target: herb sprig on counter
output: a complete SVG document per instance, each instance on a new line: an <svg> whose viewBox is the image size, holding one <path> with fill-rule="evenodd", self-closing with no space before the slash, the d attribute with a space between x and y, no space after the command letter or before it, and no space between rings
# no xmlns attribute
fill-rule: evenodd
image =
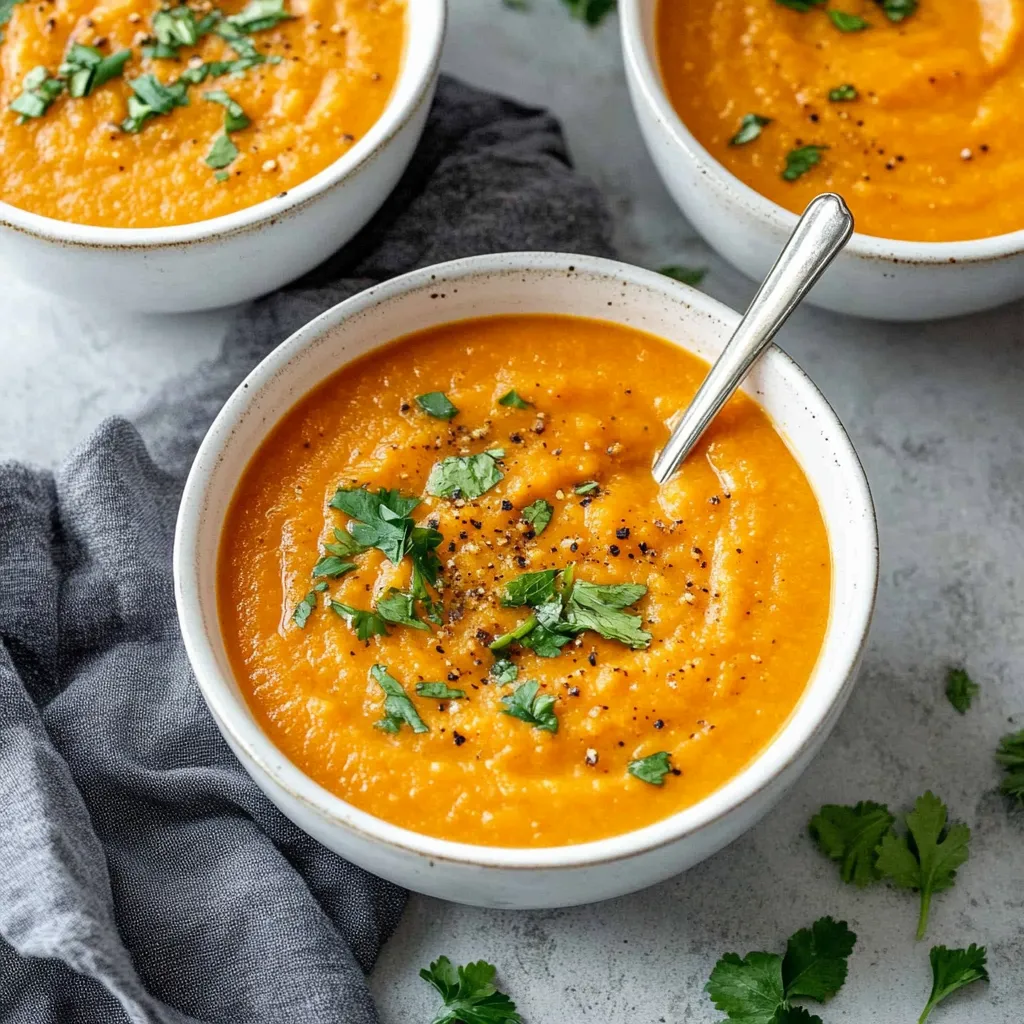
<svg viewBox="0 0 1024 1024"><path fill-rule="evenodd" d="M441 956L427 968L420 970L420 977L435 988L443 1000L443 1005L434 1017L432 1024L522 1024L522 1018L516 1011L515 1003L495 986L496 968L483 960L456 967L447 957Z"/></svg>
<svg viewBox="0 0 1024 1024"><path fill-rule="evenodd" d="M925 1024L933 1009L946 998L962 988L977 981L989 981L986 963L986 948L972 943L967 949L948 949L944 946L932 947L929 956L933 980L932 991L917 1024Z"/></svg>
<svg viewBox="0 0 1024 1024"><path fill-rule="evenodd" d="M854 806L825 805L810 819L809 830L823 854L839 864L841 877L844 882L864 886L880 879L881 875L877 867L877 848L882 839L890 830L896 819L885 805L863 800Z"/></svg>
<svg viewBox="0 0 1024 1024"><path fill-rule="evenodd" d="M945 693L950 704L961 714L965 714L969 709L973 699L980 691L978 684L974 683L966 671L961 668L953 668L948 673Z"/></svg>
<svg viewBox="0 0 1024 1024"><path fill-rule="evenodd" d="M1016 801L1019 805L1024 806L1024 729L1014 733L1003 736L999 744L996 755L997 762L1003 767L1005 774L1000 786L1000 792Z"/></svg>

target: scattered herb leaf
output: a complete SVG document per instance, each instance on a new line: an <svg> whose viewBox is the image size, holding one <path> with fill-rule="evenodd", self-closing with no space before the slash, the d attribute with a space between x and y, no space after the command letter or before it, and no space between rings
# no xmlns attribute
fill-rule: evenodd
<svg viewBox="0 0 1024 1024"><path fill-rule="evenodd" d="M123 49L106 57L96 48L75 43L68 49L63 62L58 69L59 77L66 80L69 95L75 98L87 97L98 87L113 78L122 75L126 63L131 56L131 49Z"/></svg>
<svg viewBox="0 0 1024 1024"><path fill-rule="evenodd" d="M589 480L591 481L586 481L574 487L574 493L578 495L585 495L597 493L600 485L597 481Z"/></svg>
<svg viewBox="0 0 1024 1024"><path fill-rule="evenodd" d="M424 412L433 417L446 420L452 419L459 411L443 392L431 392L422 395L416 396L415 401Z"/></svg>
<svg viewBox="0 0 1024 1024"><path fill-rule="evenodd" d="M431 628L416 615L414 595L391 587L376 603L376 613L387 622L427 631Z"/></svg>
<svg viewBox="0 0 1024 1024"><path fill-rule="evenodd" d="M652 638L650 633L642 629L642 617L625 613L622 609L633 604L646 594L647 587L637 584L616 584L602 585L580 580L575 582L566 603L567 619L577 632L589 629L598 633L606 639L618 641L634 649L644 649L649 646Z"/></svg>
<svg viewBox="0 0 1024 1024"><path fill-rule="evenodd" d="M875 0L882 8L887 18L892 22L897 23L912 15L917 10L918 4L918 0Z"/></svg>
<svg viewBox="0 0 1024 1024"><path fill-rule="evenodd" d="M227 17L226 22L244 32L250 34L272 28L282 21L289 20L294 16L284 9L284 0L250 0L245 8L237 14Z"/></svg>
<svg viewBox="0 0 1024 1024"><path fill-rule="evenodd" d="M495 460L504 456L503 450L495 450L468 456L454 456L443 459L433 466L426 484L427 493L440 497L473 500L481 496L502 480L503 475Z"/></svg>
<svg viewBox="0 0 1024 1024"><path fill-rule="evenodd" d="M432 1024L522 1024L522 1018L516 1011L515 1004L508 996L497 989L494 983L496 968L483 960L456 967L443 955L420 972L421 978L431 984L440 994L444 1004L434 1018Z"/></svg>
<svg viewBox="0 0 1024 1024"><path fill-rule="evenodd" d="M312 571L313 578L327 577L332 578L337 578L355 569L355 563L346 561L336 555L331 554L321 558L315 565Z"/></svg>
<svg viewBox="0 0 1024 1024"><path fill-rule="evenodd" d="M855 86L847 83L838 86L831 89L828 94L828 98L830 102L848 102L858 100L859 94Z"/></svg>
<svg viewBox="0 0 1024 1024"><path fill-rule="evenodd" d="M501 603L507 607L520 606L527 606L535 607L549 601L555 594L554 582L559 570L550 569L523 574L507 582Z"/></svg>
<svg viewBox="0 0 1024 1024"><path fill-rule="evenodd" d="M462 689L448 687L446 683L440 682L423 682L416 685L416 693L420 696L443 700L452 700L465 699L466 695Z"/></svg>
<svg viewBox="0 0 1024 1024"><path fill-rule="evenodd" d="M667 265L660 268L658 272L663 275L685 284L696 287L702 283L708 273L707 268L691 268L681 265Z"/></svg>
<svg viewBox="0 0 1024 1024"><path fill-rule="evenodd" d="M490 670L491 677L499 684L511 684L518 678L518 668L510 659L498 659L493 664Z"/></svg>
<svg viewBox="0 0 1024 1024"><path fill-rule="evenodd" d="M356 521L351 526L350 533L353 539L364 548L377 547L396 566L408 551L412 542L413 522L408 515L421 503L419 498L402 496L398 490L380 489L375 493L365 488L347 489L340 487L330 501L330 506L346 514Z"/></svg>
<svg viewBox="0 0 1024 1024"><path fill-rule="evenodd" d="M215 169L222 169L232 163L239 154L239 150L228 134L224 133L216 137L205 159L207 165Z"/></svg>
<svg viewBox="0 0 1024 1024"><path fill-rule="evenodd" d="M375 723L375 727L390 733L397 733L403 724L407 725L416 733L424 733L429 731L403 687L395 678L388 674L387 667L377 663L371 669L371 675L385 693L384 710L384 718Z"/></svg>
<svg viewBox="0 0 1024 1024"><path fill-rule="evenodd" d="M1024 728L1018 732L1002 736L996 755L996 760L1006 771L999 790L1005 795L1017 801L1019 805L1024 806Z"/></svg>
<svg viewBox="0 0 1024 1024"><path fill-rule="evenodd" d="M598 26L617 6L616 0L562 0L573 16L590 26Z"/></svg>
<svg viewBox="0 0 1024 1024"><path fill-rule="evenodd" d="M890 831L895 819L885 805L863 800L854 806L836 805L824 805L809 823L809 830L822 853L840 865L840 871L843 882L864 886L878 879L880 875L876 865L877 848L883 837Z"/></svg>
<svg viewBox="0 0 1024 1024"><path fill-rule="evenodd" d="M969 709L973 699L980 691L979 685L973 682L966 671L960 668L954 668L949 671L947 678L946 695L951 705L961 714L965 714Z"/></svg>
<svg viewBox="0 0 1024 1024"><path fill-rule="evenodd" d="M947 949L944 945L931 948L929 956L933 978L933 985L929 999L919 1019L918 1024L924 1024L934 1008L948 996L966 986L980 980L989 981L989 976L986 967L986 948L972 944L966 949Z"/></svg>
<svg viewBox="0 0 1024 1024"><path fill-rule="evenodd" d="M809 171L821 161L822 155L828 146L810 144L790 151L786 156L786 166L782 173L782 177L788 181L794 181Z"/></svg>
<svg viewBox="0 0 1024 1024"><path fill-rule="evenodd" d="M375 635L389 636L386 621L376 612L357 609L341 602L331 601L331 607L334 612L346 620L351 629L355 632L358 640L366 641Z"/></svg>
<svg viewBox="0 0 1024 1024"><path fill-rule="evenodd" d="M546 500L541 497L522 510L521 518L534 529L535 534L539 536L550 523L554 510L552 505Z"/></svg>
<svg viewBox="0 0 1024 1024"><path fill-rule="evenodd" d="M780 5L801 13L808 13L816 7L824 5L828 0L775 0Z"/></svg>
<svg viewBox="0 0 1024 1024"><path fill-rule="evenodd" d="M751 142L760 136L763 128L771 123L771 119L767 117L753 113L743 115L738 131L730 140L730 146L739 146Z"/></svg>
<svg viewBox="0 0 1024 1024"><path fill-rule="evenodd" d="M789 939L782 966L786 999L807 998L824 1003L837 993L846 980L848 968L847 961L856 944L856 935L849 930L845 922L836 922L829 916L818 920L809 928L800 929Z"/></svg>
<svg viewBox="0 0 1024 1024"><path fill-rule="evenodd" d="M200 34L194 13L186 4L174 8L158 10L153 16L151 21L154 35L160 45L166 49L153 55L159 57L175 57L177 49L182 46L196 46Z"/></svg>
<svg viewBox="0 0 1024 1024"><path fill-rule="evenodd" d="M661 751L639 759L631 760L627 767L628 773L639 780L653 785L662 786L666 775L672 771L669 752Z"/></svg>
<svg viewBox="0 0 1024 1024"><path fill-rule="evenodd" d="M864 19L857 15L834 9L828 9L827 13L833 25L840 31L845 33L858 32L866 29L870 27L870 23Z"/></svg>
<svg viewBox="0 0 1024 1024"><path fill-rule="evenodd" d="M533 403L528 402L521 397L515 389L511 389L499 399L499 405L521 409L527 409L531 407Z"/></svg>
<svg viewBox="0 0 1024 1024"><path fill-rule="evenodd" d="M327 584L322 582L315 585L311 591L298 603L293 613L293 620L300 628L304 628L310 616L315 609L316 605L316 595L326 590Z"/></svg>
<svg viewBox="0 0 1024 1024"><path fill-rule="evenodd" d="M10 109L20 115L19 124L28 119L41 118L64 89L64 83L58 79L50 78L47 69L43 66L37 66L27 73L22 83L22 92L10 103Z"/></svg>
<svg viewBox="0 0 1024 1024"><path fill-rule="evenodd" d="M251 121L244 111L240 104L236 101L224 90L211 90L203 93L204 100L222 105L225 109L224 131L229 133L241 130L249 126Z"/></svg>
<svg viewBox="0 0 1024 1024"><path fill-rule="evenodd" d="M540 684L535 680L529 680L519 685L514 692L503 697L502 702L505 706L502 713L521 720L541 730L558 733L558 722L554 709L557 699L555 695L544 693L538 693Z"/></svg>
<svg viewBox="0 0 1024 1024"><path fill-rule="evenodd" d="M188 105L187 84L181 80L167 86L151 74L145 74L127 81L134 94L128 98L128 115L121 123L122 130L129 133L138 133L147 121L155 116L169 114L175 107Z"/></svg>

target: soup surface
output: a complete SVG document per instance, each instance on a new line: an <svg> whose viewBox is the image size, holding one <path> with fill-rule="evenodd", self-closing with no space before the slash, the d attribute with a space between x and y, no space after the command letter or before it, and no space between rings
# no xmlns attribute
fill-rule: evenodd
<svg viewBox="0 0 1024 1024"><path fill-rule="evenodd" d="M155 227L195 222L240 210L294 188L342 156L377 121L387 102L399 70L405 34L405 0L254 0L243 7L241 0L167 8L152 0L34 0L15 5L0 52L0 195L14 206L61 220L111 227ZM34 73L41 82L26 89L26 77ZM89 66L102 59L98 74Z"/></svg>
<svg viewBox="0 0 1024 1024"><path fill-rule="evenodd" d="M817 658L829 614L830 556L824 525L809 483L762 410L747 396L734 397L677 476L660 493L649 473L653 455L668 435L667 420L692 397L707 364L657 338L596 320L509 316L457 322L406 337L343 368L284 416L246 469L226 519L218 565L222 630L237 679L269 737L303 770L342 798L390 822L436 836L485 845L545 846L578 843L641 827L697 802L736 774L770 741L798 702ZM390 511L380 509L379 487L413 496L407 507L389 494ZM429 585L431 551L441 560L436 587ZM380 545L354 554L355 540Z"/></svg>
<svg viewBox="0 0 1024 1024"><path fill-rule="evenodd" d="M1024 89L1024 1L1012 0L890 0L884 5L898 21L891 21L880 3L863 0L828 0L828 9L809 0L803 13L774 0L712 0L707 5L683 0L660 0L657 33L662 74L673 106L701 144L743 182L784 207L799 213L814 195L830 189L845 196L861 233L917 241L948 241L985 237L1024 228L1024 198L1019 187L1024 167L1024 138L1020 131L1020 98ZM744 142L740 130L748 114L771 120L765 125L749 122Z"/></svg>

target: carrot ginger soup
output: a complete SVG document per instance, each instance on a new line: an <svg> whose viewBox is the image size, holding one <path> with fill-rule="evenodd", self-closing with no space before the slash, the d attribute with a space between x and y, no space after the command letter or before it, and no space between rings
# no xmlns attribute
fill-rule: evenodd
<svg viewBox="0 0 1024 1024"><path fill-rule="evenodd" d="M398 74L405 36L405 0L200 0L175 6L148 0L26 0L12 7L0 52L0 194L6 203L64 221L111 227L156 227L194 222L230 213L288 191L340 158L380 118Z"/></svg>
<svg viewBox="0 0 1024 1024"><path fill-rule="evenodd" d="M363 810L420 833L485 845L546 846L578 843L638 828L694 804L734 776L772 739L800 699L819 652L829 613L831 558L823 521L809 483L763 411L747 396L734 397L677 476L659 492L650 473L652 457L668 436L667 419L688 402L707 369L705 363L657 338L607 323L556 316L508 316L452 323L401 339L345 367L304 399L275 427L244 473L225 522L218 571L221 626L237 679L265 731L285 754L318 782Z"/></svg>
<svg viewBox="0 0 1024 1024"><path fill-rule="evenodd" d="M701 144L743 182L791 211L800 212L814 195L830 189L843 195L856 218L858 230L875 236L920 241L977 239L1024 228L1024 137L1020 130L1020 103L1024 91L1023 0L714 0L660 0L656 19L661 72L672 104Z"/></svg>

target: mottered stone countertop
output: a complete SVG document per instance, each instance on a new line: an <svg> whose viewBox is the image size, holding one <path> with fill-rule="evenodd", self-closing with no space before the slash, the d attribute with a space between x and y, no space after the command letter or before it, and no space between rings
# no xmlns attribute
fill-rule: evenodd
<svg viewBox="0 0 1024 1024"><path fill-rule="evenodd" d="M443 952L457 962L484 957L494 962L529 1024L710 1024L720 1018L701 990L715 961L724 951L781 950L789 933L827 913L847 920L859 937L846 987L821 1013L826 1024L914 1024L929 992L928 945L987 944L992 979L952 998L932 1015L934 1024L1022 1024L1024 1020L1024 811L1011 812L997 792L998 772L991 755L1000 735L1024 722L1024 332L1021 306L930 325L893 325L853 320L807 308L796 314L779 341L811 375L849 429L867 470L879 513L882 556L878 607L860 682L835 732L809 770L770 816L725 850L683 875L639 894L588 907L522 913L479 910L415 896L371 978L384 1024L430 1021L437 1000L416 971ZM556 0L534 0L528 14L507 9L497 0L453 0L445 68L471 82L553 109L563 123L578 166L602 186L616 218L618 248L625 259L652 267L671 262L710 267L704 290L734 307L743 308L754 286L708 250L670 202L643 148L627 99L614 18L594 32L568 20ZM109 413L131 413L162 383L214 354L231 311L162 318L137 318L78 308L3 278L0 383L0 455L52 466ZM954 889L935 898L927 942L915 944L916 897L881 886L860 890L844 885L806 837L806 820L823 803L875 799L903 809L930 786L974 830L970 856ZM957 715L943 697L944 673L950 664L965 664L983 691L968 716Z"/></svg>

